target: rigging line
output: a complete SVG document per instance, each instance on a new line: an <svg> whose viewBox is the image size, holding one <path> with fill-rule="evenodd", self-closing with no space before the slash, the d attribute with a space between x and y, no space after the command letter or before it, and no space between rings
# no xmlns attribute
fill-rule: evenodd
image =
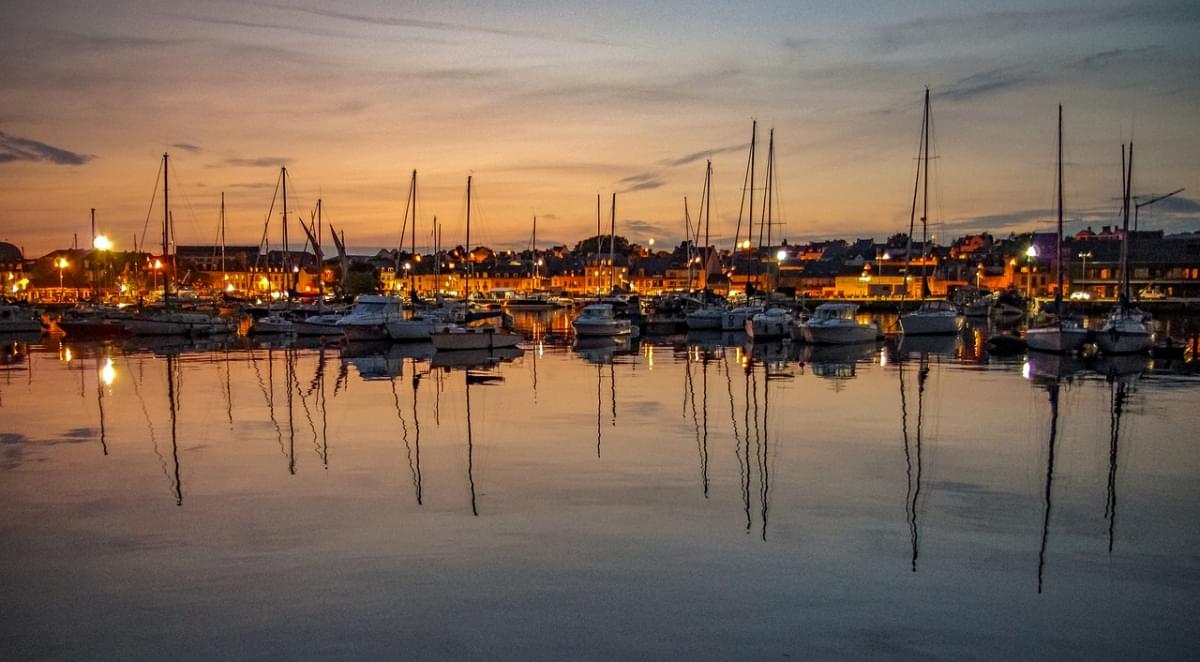
<svg viewBox="0 0 1200 662"><path fill-rule="evenodd" d="M270 267L269 256L267 253L269 249L269 225L278 196L283 177L282 169L277 176L277 179L270 204L264 222L263 232L259 244L261 250L260 254L256 258L256 268L259 267L262 260L266 260L266 267Z"/></svg>
<svg viewBox="0 0 1200 662"><path fill-rule="evenodd" d="M140 240L141 245L145 246L145 239L149 221L152 214L162 176L162 165L160 161L156 175L155 183L143 228Z"/></svg>
<svg viewBox="0 0 1200 662"><path fill-rule="evenodd" d="M746 209L746 204L750 183L750 174L754 158L753 141L752 137L751 149L748 157L741 194L741 200L739 206L739 211L732 250L732 254L736 255L738 247L737 245L743 220L743 215ZM752 226L753 219L749 222ZM751 191L748 195L752 195Z"/></svg>

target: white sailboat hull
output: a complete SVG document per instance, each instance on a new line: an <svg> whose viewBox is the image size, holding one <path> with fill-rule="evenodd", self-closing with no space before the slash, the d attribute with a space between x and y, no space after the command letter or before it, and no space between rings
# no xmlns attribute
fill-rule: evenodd
<svg viewBox="0 0 1200 662"><path fill-rule="evenodd" d="M873 342L877 339L878 331L874 325L853 323L845 324L823 324L810 321L798 327L801 333L801 338L806 342L817 345L846 345Z"/></svg>
<svg viewBox="0 0 1200 662"><path fill-rule="evenodd" d="M456 327L431 334L430 339L436 351L450 351L492 349L515 347L522 336L518 334L489 327Z"/></svg>
<svg viewBox="0 0 1200 662"><path fill-rule="evenodd" d="M428 341L435 332L444 330L450 326L446 323L431 317L421 317L412 319L396 320L391 320L386 325L387 332L390 339L394 341Z"/></svg>
<svg viewBox="0 0 1200 662"><path fill-rule="evenodd" d="M903 334L910 335L956 334L962 329L962 318L956 314L946 311L935 311L931 312L918 311L901 315L900 326Z"/></svg>
<svg viewBox="0 0 1200 662"><path fill-rule="evenodd" d="M1088 333L1086 329L1079 327L1066 327L1050 326L1048 327L1034 328L1027 330L1025 338L1027 347L1032 350L1044 352L1059 353L1067 353L1077 351L1087 339Z"/></svg>
<svg viewBox="0 0 1200 662"><path fill-rule="evenodd" d="M707 308L694 311L686 316L686 323L689 330L718 330L722 328L722 320L725 313L719 310L711 308Z"/></svg>
<svg viewBox="0 0 1200 662"><path fill-rule="evenodd" d="M1112 324L1107 324L1096 334L1096 343L1101 352L1111 354L1128 354L1148 352L1153 347L1154 335L1145 323L1129 320L1124 323Z"/></svg>

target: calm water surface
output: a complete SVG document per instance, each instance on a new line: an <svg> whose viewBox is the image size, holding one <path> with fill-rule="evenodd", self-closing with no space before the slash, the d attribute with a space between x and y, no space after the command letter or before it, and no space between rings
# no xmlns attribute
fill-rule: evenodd
<svg viewBox="0 0 1200 662"><path fill-rule="evenodd" d="M1200 640L1200 381L1187 364L985 356L980 335L852 349L807 349L719 335L572 348L563 318L524 321L534 335L518 355L450 361L420 346L276 347L239 340L223 345L8 344L0 380L0 583L5 587L0 642L6 659L386 658L391 659L761 659L853 657L1100 659L1180 659L1194 656Z"/></svg>

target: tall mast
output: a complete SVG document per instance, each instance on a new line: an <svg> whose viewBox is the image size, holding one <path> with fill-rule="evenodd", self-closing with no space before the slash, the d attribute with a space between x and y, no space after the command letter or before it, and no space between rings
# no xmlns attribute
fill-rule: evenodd
<svg viewBox="0 0 1200 662"><path fill-rule="evenodd" d="M711 201L711 177L712 173L711 158L706 163L706 173L704 186L705 196L705 247L710 246L710 223Z"/></svg>
<svg viewBox="0 0 1200 662"><path fill-rule="evenodd" d="M469 174L467 184L466 228L466 234L467 266L465 282L465 296L469 298L470 278L473 267L473 263L470 244L471 199L472 177Z"/></svg>
<svg viewBox="0 0 1200 662"><path fill-rule="evenodd" d="M223 279L226 275L226 263L225 259L226 237L226 232L225 228L226 224L225 213L225 198L223 190L221 194L220 221L220 262L221 270L223 274Z"/></svg>
<svg viewBox="0 0 1200 662"><path fill-rule="evenodd" d="M318 256L318 262L317 266L318 272L318 292L323 303L324 299L324 256L323 252L318 245L314 245L314 250ZM322 198L318 198L317 203L317 224L315 238L320 241L322 226L322 214L323 202Z"/></svg>
<svg viewBox="0 0 1200 662"><path fill-rule="evenodd" d="M768 246L772 245L772 234L771 230L772 218L771 191L773 184L773 162L774 158L773 127L769 131L769 142L764 183L763 204L760 210L760 228L759 245L762 246L763 231L765 228Z"/></svg>
<svg viewBox="0 0 1200 662"><path fill-rule="evenodd" d="M287 185L287 174L286 167L282 166L281 173L283 201L282 224L283 258L282 256L283 282L288 284L287 292L290 298L292 287L290 270L289 272L290 252L288 233Z"/></svg>
<svg viewBox="0 0 1200 662"><path fill-rule="evenodd" d="M410 188L411 194L412 217L411 240L411 262L409 271L410 279L409 290L411 299L415 302L415 282L416 260L416 228L417 206L417 171L415 168L412 173L412 179Z"/></svg>
<svg viewBox="0 0 1200 662"><path fill-rule="evenodd" d="M926 296L929 251L927 227L928 210L929 154L929 136L931 120L929 88L925 89L925 117L923 133L923 169L924 173L922 211L922 266L921 299L924 300Z"/></svg>
<svg viewBox="0 0 1200 662"><path fill-rule="evenodd" d="M613 285L615 265L615 218L616 192L612 193L610 225L610 242L609 265L609 293L611 294L613 290Z"/></svg>
<svg viewBox="0 0 1200 662"><path fill-rule="evenodd" d="M162 248L164 261L166 261L169 253L169 225L170 221L169 202L168 171L168 154L164 151L163 160L163 179L164 213L162 240ZM164 270L163 290L164 298L164 302L169 308L169 288L171 271L169 268Z"/></svg>
<svg viewBox="0 0 1200 662"><path fill-rule="evenodd" d="M687 249L686 253L688 272L687 289L690 293L692 289L693 269L693 257L695 250L695 241L690 222L690 216L688 200L686 194L683 199L684 205L684 218L685 238Z"/></svg>
<svg viewBox="0 0 1200 662"><path fill-rule="evenodd" d="M1063 172L1063 138L1062 105L1059 104L1058 109L1057 184L1058 193L1057 198L1057 240L1056 249L1058 253L1055 257L1057 289L1055 299L1055 312L1059 317L1059 322L1061 326L1063 278L1062 268L1063 216L1064 197L1063 188L1064 179Z"/></svg>
<svg viewBox="0 0 1200 662"><path fill-rule="evenodd" d="M1128 150L1128 166L1124 169L1123 222L1122 242L1120 255L1121 285L1120 301L1122 305L1128 304L1130 297L1130 280L1128 271L1128 256L1130 239L1129 232L1130 209L1133 162L1133 144L1131 139Z"/></svg>
<svg viewBox="0 0 1200 662"><path fill-rule="evenodd" d="M909 288L909 281L911 269L912 237L915 227L917 203L917 198L921 181L921 157L924 149L923 143L919 143L919 150L916 175L910 216L910 223L906 240L904 278L903 282L902 299L907 296ZM926 103L923 115L921 131L923 136L925 135L928 121L928 88L926 94ZM923 286L922 288L922 299L923 297Z"/></svg>
<svg viewBox="0 0 1200 662"><path fill-rule="evenodd" d="M536 242L537 238L537 218L534 214L533 219L532 250L532 257L534 269L535 282L535 286L537 285L538 273L538 263Z"/></svg>
<svg viewBox="0 0 1200 662"><path fill-rule="evenodd" d="M596 235L596 254L595 261L598 267L602 263L601 252L602 241L601 236L601 197L599 193L597 193L596 200L596 226L597 230ZM600 289L599 284L596 289L598 294ZM597 273L597 281L598 279L598 271Z"/></svg>
<svg viewBox="0 0 1200 662"><path fill-rule="evenodd" d="M748 238L752 235L754 218L754 195L756 150L757 132L757 121L753 119L752 128L752 138L750 148L750 163L749 167L750 173L749 200L749 215ZM761 248L761 233L760 235L759 247Z"/></svg>

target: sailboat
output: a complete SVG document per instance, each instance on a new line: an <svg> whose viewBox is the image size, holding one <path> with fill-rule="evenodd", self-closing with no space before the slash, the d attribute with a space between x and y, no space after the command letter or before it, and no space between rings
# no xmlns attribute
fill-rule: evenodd
<svg viewBox="0 0 1200 662"><path fill-rule="evenodd" d="M1064 200L1063 185L1062 106L1058 106L1057 192L1057 235L1056 244L1058 253L1055 257L1055 271L1057 285L1055 295L1054 308L1048 319L1043 319L1040 324L1027 330L1025 339L1029 349L1037 351L1062 353L1076 351L1086 341L1088 333L1078 322L1067 318L1064 310L1063 293L1064 288L1063 213Z"/></svg>
<svg viewBox="0 0 1200 662"><path fill-rule="evenodd" d="M449 325L434 332L430 337L436 351L477 350L484 349L489 350L516 347L521 337L515 332L492 325L479 325L463 324L461 325ZM468 176L467 183L466 228L466 248L470 251L470 237L472 176ZM470 276L473 265L468 258L464 290L469 296Z"/></svg>
<svg viewBox="0 0 1200 662"><path fill-rule="evenodd" d="M163 298L165 309L156 311L142 311L136 315L119 320L128 333L135 336L178 336L182 335L203 336L230 331L230 326L226 321L216 316L198 312L189 312L174 310L171 303L171 273L169 269L163 269ZM162 231L162 248L164 260L170 253L171 220L169 201L168 172L169 158L168 154L164 152L162 160L164 208Z"/></svg>
<svg viewBox="0 0 1200 662"><path fill-rule="evenodd" d="M434 332L447 328L449 324L438 315L418 313L414 311L410 317L393 317L387 320L385 324L388 336L392 341L428 341ZM417 180L417 171L413 169L405 221L409 221L407 209L411 209L411 255L416 256ZM409 265L410 283L410 297L415 309L418 298L416 293L414 272L416 265Z"/></svg>
<svg viewBox="0 0 1200 662"><path fill-rule="evenodd" d="M296 330L294 322L282 314L271 310L271 305L268 301L268 315L254 321L249 333L256 334L294 334ZM281 167L280 178L282 186L282 200L283 208L281 220L283 253L281 265L285 278L290 278L290 249L288 232L287 168Z"/></svg>
<svg viewBox="0 0 1200 662"><path fill-rule="evenodd" d="M904 293L907 294L907 286L911 262L912 234L915 223L918 187L923 185L922 212L920 219L922 224L922 250L921 305L916 311L900 314L900 329L906 335L929 334L955 334L962 328L962 321L955 306L950 301L927 299L927 272L929 257L928 227L929 138L931 121L929 88L925 92L921 143L916 176L906 255Z"/></svg>
<svg viewBox="0 0 1200 662"><path fill-rule="evenodd" d="M1121 287L1117 304L1106 318L1096 336L1096 343L1101 352L1112 354L1128 354L1149 352L1153 344L1154 336L1149 316L1130 302L1130 278L1128 260L1130 238L1129 229L1133 160L1133 142L1129 145L1128 167L1126 169L1125 148L1122 144L1123 225L1120 261Z"/></svg>

